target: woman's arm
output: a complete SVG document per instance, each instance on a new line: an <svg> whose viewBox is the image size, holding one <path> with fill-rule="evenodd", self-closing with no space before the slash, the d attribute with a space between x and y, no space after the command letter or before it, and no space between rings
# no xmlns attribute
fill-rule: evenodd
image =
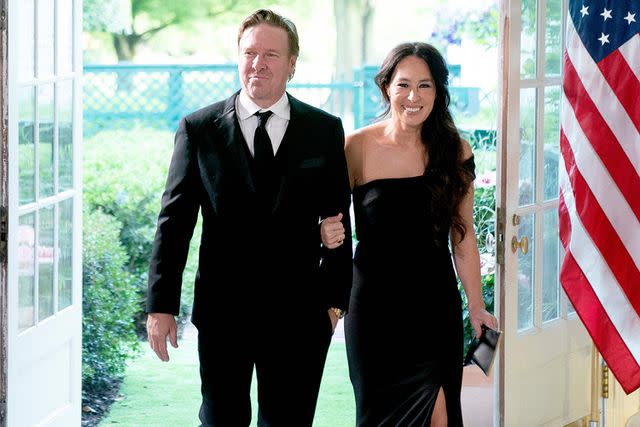
<svg viewBox="0 0 640 427"><path fill-rule="evenodd" d="M498 327L497 319L491 314L487 312L482 294L482 286L480 270L480 259L475 232L473 218L474 186L472 181L459 207L459 212L466 230L465 237L460 241L458 233L452 232L452 245L454 262L457 274L460 279L467 298L471 324L479 338L481 332L481 325L484 324L494 329ZM463 142L463 155L465 160L472 156L471 148L468 143Z"/></svg>

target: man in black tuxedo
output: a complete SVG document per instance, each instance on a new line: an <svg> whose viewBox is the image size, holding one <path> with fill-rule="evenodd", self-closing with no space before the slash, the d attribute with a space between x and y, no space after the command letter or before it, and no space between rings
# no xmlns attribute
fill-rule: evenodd
<svg viewBox="0 0 640 427"><path fill-rule="evenodd" d="M330 338L337 322L347 308L352 280L350 215L344 214L345 244L331 251L320 245L319 222L327 217L349 212L350 190L344 151L344 132L340 119L300 101L286 93L286 83L293 76L299 50L297 30L291 21L269 10L258 10L243 21L238 34L239 67L242 89L227 100L210 105L183 118L176 133L175 146L161 206L150 264L147 307L149 343L161 360L169 361L166 338L177 348L175 316L179 311L181 279L199 209L202 216L202 235L191 322L197 327L202 399L199 416L203 426L248 426L251 418L250 389L254 367L258 383L258 426L311 426Z"/></svg>

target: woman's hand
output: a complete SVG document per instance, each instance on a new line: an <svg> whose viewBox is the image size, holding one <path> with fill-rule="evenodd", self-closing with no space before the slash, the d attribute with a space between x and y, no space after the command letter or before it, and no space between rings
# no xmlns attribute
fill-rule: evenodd
<svg viewBox="0 0 640 427"><path fill-rule="evenodd" d="M482 324L483 324L494 330L498 330L498 322L495 316L490 313L483 307L476 309L469 308L470 321L476 333L476 337L480 338L482 331Z"/></svg>
<svg viewBox="0 0 640 427"><path fill-rule="evenodd" d="M329 249L334 249L342 245L345 238L345 228L341 221L343 217L342 213L337 214L339 215L325 218L321 223L320 232L323 245Z"/></svg>

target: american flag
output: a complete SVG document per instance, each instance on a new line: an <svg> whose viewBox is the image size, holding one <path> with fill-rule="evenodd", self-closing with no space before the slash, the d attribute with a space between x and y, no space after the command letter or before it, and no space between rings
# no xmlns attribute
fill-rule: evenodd
<svg viewBox="0 0 640 427"><path fill-rule="evenodd" d="M563 287L602 356L627 394L640 387L640 82L640 0L570 0L563 67L563 89L560 144L564 165L560 168L559 220L560 237L566 253L560 276Z"/></svg>

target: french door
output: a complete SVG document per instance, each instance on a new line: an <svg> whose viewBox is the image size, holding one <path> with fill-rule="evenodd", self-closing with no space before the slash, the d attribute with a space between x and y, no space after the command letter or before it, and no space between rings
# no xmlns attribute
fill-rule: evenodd
<svg viewBox="0 0 640 427"><path fill-rule="evenodd" d="M503 45L503 96L500 157L501 189L498 199L504 249L504 267L500 283L500 312L504 334L504 344L500 359L499 383L500 407L498 424L506 426L563 426L588 416L590 409L590 385L591 339L561 290L559 279L562 251L558 236L558 170L561 160L559 145L559 130L563 39L566 15L566 0L505 0L502 5Z"/></svg>
<svg viewBox="0 0 640 427"><path fill-rule="evenodd" d="M7 426L80 426L81 386L81 309L82 305L81 246L82 197L81 192L81 22L82 9L80 0L7 0L7 82L8 94L2 101L8 106L7 131L3 146L8 154L8 173L3 178L8 197L8 249L6 282L3 286L7 296L7 388Z"/></svg>

